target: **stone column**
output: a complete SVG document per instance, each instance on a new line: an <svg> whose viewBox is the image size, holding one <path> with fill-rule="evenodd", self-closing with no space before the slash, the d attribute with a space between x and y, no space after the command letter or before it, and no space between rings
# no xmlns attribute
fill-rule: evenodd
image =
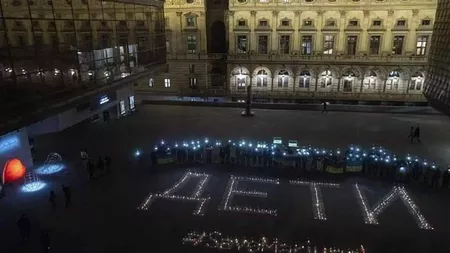
<svg viewBox="0 0 450 253"><path fill-rule="evenodd" d="M370 22L369 18L370 16L370 12L367 10L363 10L364 16L361 26L362 29L361 36L359 43L359 52L362 54L368 54L368 44L369 46L368 39L368 32L367 30L370 26Z"/></svg>
<svg viewBox="0 0 450 253"><path fill-rule="evenodd" d="M299 29L301 28L300 18L302 11L296 10L298 11L294 11L295 16L293 24L293 28L295 29L293 39L293 49L292 51L296 52L300 52L300 39L301 41Z"/></svg>
<svg viewBox="0 0 450 253"><path fill-rule="evenodd" d="M406 56L410 56L412 54L416 54L416 43L417 39L416 30L419 26L420 24L420 20L418 16L419 12L419 10L417 9L413 9L412 12L412 19L410 20L408 25L409 31L407 39L406 39L408 43L405 49L405 54Z"/></svg>
<svg viewBox="0 0 450 253"><path fill-rule="evenodd" d="M360 93L364 92L363 91L363 89L364 77L365 79L364 74L361 79L360 88Z"/></svg>
<svg viewBox="0 0 450 253"><path fill-rule="evenodd" d="M313 48L313 52L315 53L319 53L322 52L323 44L322 40L323 40L322 30L323 24L323 15L325 11L317 11L317 22L316 26L317 30L315 38L314 37L315 41Z"/></svg>
<svg viewBox="0 0 450 253"><path fill-rule="evenodd" d="M236 54L236 39L233 30L235 26L234 23L234 11L229 11L227 12L228 22L228 33L229 49L229 53L234 54Z"/></svg>
<svg viewBox="0 0 450 253"><path fill-rule="evenodd" d="M201 20L197 21L197 26L199 30L198 34L199 38L200 45L198 47L201 53L206 53L207 41L206 43L207 38L206 36L207 32L205 24L206 24L206 21L205 12L201 11L199 17L197 18ZM201 28L200 26L201 24Z"/></svg>
<svg viewBox="0 0 450 253"><path fill-rule="evenodd" d="M346 43L345 32L344 30L346 26L346 12L344 11L340 11L340 19L339 30L337 47L337 51L338 55L340 53L344 54L346 50Z"/></svg>
<svg viewBox="0 0 450 253"><path fill-rule="evenodd" d="M175 51L177 54L182 53L183 53L183 46L182 48L183 42L182 44L183 38L183 32L182 12L176 12L176 14L179 19L179 29L174 29L176 34ZM178 30L180 31L177 31Z"/></svg>
<svg viewBox="0 0 450 253"><path fill-rule="evenodd" d="M278 53L279 47L278 38L276 29L278 28L278 15L279 11L272 11L272 24L271 43L272 41L271 46L272 51L277 51Z"/></svg>
<svg viewBox="0 0 450 253"><path fill-rule="evenodd" d="M249 27L250 31L249 35L250 51L252 51L256 52L257 50L257 38L255 33L255 29L257 26L256 21L257 23L256 16L257 12L255 11L250 11L251 17L251 21L249 21Z"/></svg>
<svg viewBox="0 0 450 253"><path fill-rule="evenodd" d="M394 12L393 10L389 10L388 13L388 18L385 24L386 26L386 32L384 38L383 47L382 51L383 55L390 54L392 54L393 41L392 32L394 16Z"/></svg>

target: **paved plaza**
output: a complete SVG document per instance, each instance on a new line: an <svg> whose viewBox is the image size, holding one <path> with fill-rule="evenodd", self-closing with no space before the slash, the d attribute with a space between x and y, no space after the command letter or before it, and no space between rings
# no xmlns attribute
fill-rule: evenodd
<svg viewBox="0 0 450 253"><path fill-rule="evenodd" d="M43 136L36 138L37 162L42 163L49 152L61 153L67 169L52 175L40 177L49 184L44 191L33 193L23 193L13 186L6 189L7 197L0 200L0 222L4 252L39 252L39 229L52 229L53 252L119 253L144 252L210 252L204 248L181 246L181 240L190 230L207 231L219 230L227 235L278 238L288 241L310 239L314 242L345 247L364 245L373 252L448 252L450 244L446 238L450 231L450 219L446 218L450 212L449 193L441 189L434 190L415 185L407 189L424 216L435 229L431 231L420 229L401 201L396 201L379 216L379 225L364 225L364 218L352 187L357 181L366 188L368 202L373 206L393 188L390 184L358 178L340 181L340 189L322 188L323 199L327 217L326 221L314 221L311 193L308 187L289 184L288 180L282 178L279 185L261 184L246 182L240 184L241 189L267 192L267 198L261 199L238 196L232 201L236 204L278 209L279 215L275 217L266 215L237 213L218 210L224 196L231 174L247 175L256 173L240 172L238 167L227 168L217 165L211 166L171 167L155 172L149 165L148 153L154 143L163 138L168 141L207 137L211 138L269 140L274 136L298 140L300 144L329 148L344 148L350 144L357 144L368 147L374 144L383 146L398 153L409 153L435 161L440 164L450 164L450 121L447 117L406 115L344 113L333 112L323 116L320 112L255 110L256 117L248 118L240 117L240 109L163 106L143 106L134 114L124 119L107 123L100 122L80 124L60 133ZM187 169L208 173L212 177L205 185L203 195L211 197L204 210L204 216L194 216L195 203L166 200L156 200L146 211L137 209L150 193L161 193L182 178ZM99 155L112 155L112 174L92 181L87 181L87 173L80 168L79 151L86 147L94 163ZM18 230L15 224L21 213L26 213L32 222L33 238L27 246L19 245ZM74 207L63 209L61 183L72 186ZM409 126L421 125L422 144L410 144L408 138ZM175 193L181 195L191 195L199 181L192 180ZM58 209L52 211L48 202L49 189L55 189L58 200ZM144 158L137 161L132 155L136 148L142 149Z"/></svg>

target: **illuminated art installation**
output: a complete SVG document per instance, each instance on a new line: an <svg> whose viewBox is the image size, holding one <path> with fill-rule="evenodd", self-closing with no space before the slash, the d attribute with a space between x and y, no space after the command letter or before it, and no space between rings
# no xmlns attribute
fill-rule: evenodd
<svg viewBox="0 0 450 253"><path fill-rule="evenodd" d="M210 174L200 173L196 173L188 171L184 175L174 186L168 189L161 194L153 194L152 192L138 208L142 210L148 210L148 209L152 202L159 198L179 200L197 201L198 203L197 207L192 214L197 215L203 215L204 207L210 199L210 197L200 197L205 188L206 184L210 177ZM180 195L174 195L174 193L184 186L191 178L200 178L200 181L194 191L190 196Z"/></svg>
<svg viewBox="0 0 450 253"><path fill-rule="evenodd" d="M326 187L337 188L341 186L339 184L331 183L309 182L311 181L296 181L292 180L291 179L290 184L295 185L302 185L309 186L311 191L312 197L312 202L314 213L314 218L320 220L327 220L326 216L325 209L322 196L321 187Z"/></svg>
<svg viewBox="0 0 450 253"><path fill-rule="evenodd" d="M20 179L24 177L26 170L26 169L22 162L18 159L10 159L5 165L3 171L3 184L9 183Z"/></svg>
<svg viewBox="0 0 450 253"><path fill-rule="evenodd" d="M418 207L411 198L403 186L394 186L392 190L385 196L381 200L377 205L372 208L370 208L367 200L361 188L358 184L355 184L354 187L361 206L366 224L378 224L377 218L392 202L398 198L400 198L408 209L408 210L415 220L418 226L422 229L429 230L433 230L433 227L427 221L420 211Z"/></svg>
<svg viewBox="0 0 450 253"><path fill-rule="evenodd" d="M62 163L62 157L57 153L50 153L47 157L47 158L44 164L38 168L34 171L38 174L45 175L53 174L58 172L64 169L64 165Z"/></svg>
<svg viewBox="0 0 450 253"><path fill-rule="evenodd" d="M236 206L231 206L231 202L233 198L237 195L253 197L267 198L267 192L249 191L239 190L237 189L239 181L244 181L260 183L279 184L279 179L271 179L255 177L238 177L231 175L231 177L221 203L219 210L238 212L242 212L262 214L267 214L277 216L277 209L267 209L246 207Z"/></svg>
<svg viewBox="0 0 450 253"><path fill-rule="evenodd" d="M362 245L357 249L341 249L337 247L319 247L311 244L309 240L303 243L286 244L281 242L277 239L270 240L265 237L262 237L257 240L250 240L245 238L231 237L224 236L219 232L216 231L212 232L191 232L182 239L183 244L198 247L204 247L225 250L229 250L252 253L257 252L282 253L300 253L323 252L365 253L365 249Z"/></svg>
<svg viewBox="0 0 450 253"><path fill-rule="evenodd" d="M27 174L24 179L24 183L22 187L22 191L25 192L33 192L38 191L42 189L46 186L46 184L40 180L38 176L34 173L30 173L32 172L28 173Z"/></svg>
<svg viewBox="0 0 450 253"><path fill-rule="evenodd" d="M16 135L18 134L12 134L8 135L0 137L0 154L2 154L10 151L19 147L20 145L20 141L18 136Z"/></svg>

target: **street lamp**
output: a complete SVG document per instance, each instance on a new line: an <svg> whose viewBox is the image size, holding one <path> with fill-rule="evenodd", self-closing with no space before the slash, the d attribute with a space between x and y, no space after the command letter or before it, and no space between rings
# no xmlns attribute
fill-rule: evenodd
<svg viewBox="0 0 450 253"><path fill-rule="evenodd" d="M251 89L252 85L250 81L249 84L247 84L246 79L246 75L242 73L242 67L238 75L238 78L245 78L245 84L247 92L246 95L246 104L245 111L242 111L241 115L246 117L250 117L255 115L254 114L251 110Z"/></svg>

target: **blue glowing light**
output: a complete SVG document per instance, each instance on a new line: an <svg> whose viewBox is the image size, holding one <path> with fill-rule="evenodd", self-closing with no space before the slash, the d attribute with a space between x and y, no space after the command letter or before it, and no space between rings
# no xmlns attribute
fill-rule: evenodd
<svg viewBox="0 0 450 253"><path fill-rule="evenodd" d="M23 185L21 189L23 192L27 192L27 193L31 192L35 192L41 190L46 187L46 183L39 181L38 182L34 182L28 183Z"/></svg>
<svg viewBox="0 0 450 253"><path fill-rule="evenodd" d="M406 167L400 167L399 169L400 173L405 173L406 171Z"/></svg>
<svg viewBox="0 0 450 253"><path fill-rule="evenodd" d="M4 137L0 138L0 154L5 153L14 149L18 148L20 145L20 141L17 135L15 134L9 134L11 135L2 136Z"/></svg>
<svg viewBox="0 0 450 253"><path fill-rule="evenodd" d="M139 157L142 153L139 149L135 151L134 154L135 157Z"/></svg>
<svg viewBox="0 0 450 253"><path fill-rule="evenodd" d="M161 145L164 145L165 144L164 140L161 140Z"/></svg>
<svg viewBox="0 0 450 253"><path fill-rule="evenodd" d="M35 170L35 173L42 175L48 175L60 172L61 171L65 168L64 164L58 163L54 164L49 164L43 165L39 167Z"/></svg>

